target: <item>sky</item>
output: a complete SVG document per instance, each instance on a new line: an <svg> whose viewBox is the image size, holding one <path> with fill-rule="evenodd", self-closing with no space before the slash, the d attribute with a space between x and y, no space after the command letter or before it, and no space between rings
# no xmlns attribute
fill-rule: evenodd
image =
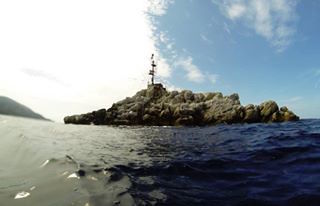
<svg viewBox="0 0 320 206"><path fill-rule="evenodd" d="M241 104L257 104L270 99L274 100L281 106L285 105L303 118L320 118L320 43L318 23L320 19L320 1L284 0L143 0L136 1L122 0L113 1L97 0L58 0L54 1L34 0L0 1L0 95L9 97L29 107L35 111L55 121L61 122L66 115L84 113L103 108L108 108L115 102L133 95L139 90L146 88L149 79L150 57L154 52L158 64L156 81L161 82L170 90L180 90L187 89L196 92L204 92L219 91L226 95L239 92Z"/></svg>

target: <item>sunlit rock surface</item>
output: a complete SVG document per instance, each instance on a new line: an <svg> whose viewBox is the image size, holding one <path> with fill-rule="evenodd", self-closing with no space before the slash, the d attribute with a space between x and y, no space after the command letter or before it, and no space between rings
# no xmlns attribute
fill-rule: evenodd
<svg viewBox="0 0 320 206"><path fill-rule="evenodd" d="M197 125L201 126L225 123L229 124L236 123L280 122L289 121L296 121L300 118L286 107L279 108L276 102L270 100L257 105L250 104L246 106L241 106L238 94L233 94L229 96L223 96L221 92L209 93L194 93L188 90L184 90L180 92L176 91L169 92L160 84L154 85L149 85L147 89L142 90L136 93L133 97L129 97L112 105L110 109L103 109L85 114L68 116L63 119L66 124L84 124L107 125L185 125L190 126Z"/></svg>

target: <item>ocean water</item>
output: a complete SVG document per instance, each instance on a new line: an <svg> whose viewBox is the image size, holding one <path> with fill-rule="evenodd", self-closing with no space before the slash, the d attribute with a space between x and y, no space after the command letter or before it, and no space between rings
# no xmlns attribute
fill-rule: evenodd
<svg viewBox="0 0 320 206"><path fill-rule="evenodd" d="M320 205L320 120L304 120L289 123L221 125L210 127L120 127L98 126L77 126L5 116L0 116L0 205L7 206L15 205L32 206L61 206L150 205L226 205L230 206L247 205Z"/></svg>

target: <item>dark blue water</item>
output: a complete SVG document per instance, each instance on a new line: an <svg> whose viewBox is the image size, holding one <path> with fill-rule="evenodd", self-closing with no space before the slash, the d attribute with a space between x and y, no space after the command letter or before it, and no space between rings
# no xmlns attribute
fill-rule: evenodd
<svg viewBox="0 0 320 206"><path fill-rule="evenodd" d="M0 200L10 205L131 205L224 205L232 206L245 205L320 205L320 120L304 120L288 123L232 125L223 125L212 127L177 128L171 127L106 127L65 125L11 118L1 116L0 121L1 148L6 144L5 152L1 152L0 187ZM29 196L15 200L15 195L22 191L29 192ZM46 160L50 162L42 167L38 167ZM18 148L11 151L9 146ZM12 166L12 160L17 166ZM45 197L46 202L41 201Z"/></svg>

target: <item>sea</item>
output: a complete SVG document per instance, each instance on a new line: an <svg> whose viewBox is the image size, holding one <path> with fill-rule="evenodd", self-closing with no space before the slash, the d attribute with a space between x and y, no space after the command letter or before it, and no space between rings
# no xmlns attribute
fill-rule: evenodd
<svg viewBox="0 0 320 206"><path fill-rule="evenodd" d="M287 205L316 206L320 205L320 119L305 119L295 122L263 124L245 124L221 125L206 127L146 127L142 126L132 127L66 125L58 123L6 116L0 116L0 206L64 206L153 205L167 205L180 206L199 205L222 206L266 206Z"/></svg>

